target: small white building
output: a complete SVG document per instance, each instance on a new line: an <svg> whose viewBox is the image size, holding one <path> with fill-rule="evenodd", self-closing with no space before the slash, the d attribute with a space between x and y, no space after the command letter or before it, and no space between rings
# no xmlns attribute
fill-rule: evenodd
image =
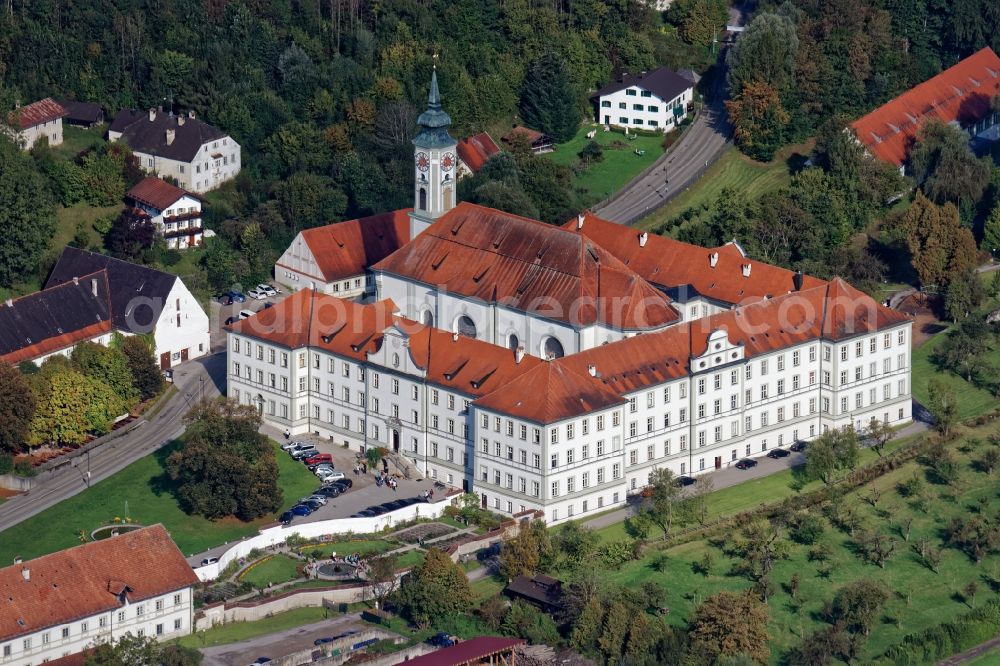
<svg viewBox="0 0 1000 666"><path fill-rule="evenodd" d="M623 74L596 92L592 97L596 107L595 120L602 125L669 132L686 118L689 106L693 99L694 85L690 80L664 66L650 72L643 72L637 75Z"/></svg>
<svg viewBox="0 0 1000 666"><path fill-rule="evenodd" d="M105 270L108 276L113 327L123 334L151 334L155 343L155 351L161 370L210 353L210 337L208 316L180 278L171 274L88 251L67 247L63 251L46 284L46 289L69 282L78 281L82 276Z"/></svg>
<svg viewBox="0 0 1000 666"><path fill-rule="evenodd" d="M347 298L362 296L373 291L373 282L366 269L394 252L409 240L410 228L410 208L314 228L299 232L275 264L274 273L275 281L293 291L307 288Z"/></svg>
<svg viewBox="0 0 1000 666"><path fill-rule="evenodd" d="M138 214L150 218L169 249L184 249L201 245L203 236L202 223L202 199L157 177L147 177L134 186L125 196L126 203Z"/></svg>
<svg viewBox="0 0 1000 666"><path fill-rule="evenodd" d="M122 110L116 115L108 130L108 141L123 140L130 147L143 169L155 175L172 177L186 190L198 193L207 192L236 177L241 169L240 145L223 131L196 118L194 112L178 115L164 113L162 109L151 108L145 113L133 110Z"/></svg>
<svg viewBox="0 0 1000 666"><path fill-rule="evenodd" d="M193 618L192 589L199 581L163 526L157 525L95 541L0 569L0 592L4 601L0 606L0 666L32 666L82 652L105 642L117 640L128 634L153 637L159 640L174 639L191 633Z"/></svg>
<svg viewBox="0 0 1000 666"><path fill-rule="evenodd" d="M9 127L8 132L23 150L30 150L41 138L46 138L50 146L60 145L63 141L63 118L68 115L68 111L61 105L51 98L47 98L16 109L10 114L8 119Z"/></svg>

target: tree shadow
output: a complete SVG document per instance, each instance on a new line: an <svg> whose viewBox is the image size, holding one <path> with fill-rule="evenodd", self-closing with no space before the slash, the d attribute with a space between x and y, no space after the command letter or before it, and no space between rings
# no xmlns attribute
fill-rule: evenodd
<svg viewBox="0 0 1000 666"><path fill-rule="evenodd" d="M804 488L811 480L807 474L805 465L797 465L791 468L791 474L792 480L789 487L796 492L801 492Z"/></svg>
<svg viewBox="0 0 1000 666"><path fill-rule="evenodd" d="M178 440L173 440L168 444L155 451L152 455L156 461L161 473L151 478L149 484L151 492L158 497L168 494L179 500L176 493L178 485L169 475L166 471L166 460L172 453L180 448L183 443Z"/></svg>

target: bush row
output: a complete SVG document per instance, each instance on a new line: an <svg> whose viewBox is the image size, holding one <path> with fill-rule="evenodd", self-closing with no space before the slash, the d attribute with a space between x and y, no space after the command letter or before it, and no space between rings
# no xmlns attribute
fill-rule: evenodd
<svg viewBox="0 0 1000 666"><path fill-rule="evenodd" d="M889 665L906 666L931 663L980 644L1000 634L1000 600L991 600L982 606L968 612L956 619L908 636L900 643L888 649L876 663Z"/></svg>

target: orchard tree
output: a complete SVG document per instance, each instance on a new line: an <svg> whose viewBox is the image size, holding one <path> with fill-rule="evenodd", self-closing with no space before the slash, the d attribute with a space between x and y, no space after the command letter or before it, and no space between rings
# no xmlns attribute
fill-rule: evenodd
<svg viewBox="0 0 1000 666"><path fill-rule="evenodd" d="M274 448L267 437L259 432L260 418L258 410L250 405L240 405L232 401L220 402L204 399L193 407L186 416L187 429L181 446L166 459L166 472L176 484L176 494L185 512L215 519L231 516L248 521L276 511L281 507L282 493L277 483L278 469Z"/></svg>
<svg viewBox="0 0 1000 666"><path fill-rule="evenodd" d="M935 419L935 427L943 436L948 437L958 417L957 397L953 388L936 378L932 378L928 383L928 402L927 407Z"/></svg>
<svg viewBox="0 0 1000 666"><path fill-rule="evenodd" d="M811 442L806 450L806 472L810 478L822 480L827 485L832 484L838 470L852 469L856 466L859 454L857 434L851 426L828 430Z"/></svg>
<svg viewBox="0 0 1000 666"><path fill-rule="evenodd" d="M404 616L419 626L427 626L431 621L450 614L458 614L468 612L472 602L472 593L465 571L446 554L437 548L429 548L423 562L413 569L404 581L396 595L397 601Z"/></svg>
<svg viewBox="0 0 1000 666"><path fill-rule="evenodd" d="M11 453L19 451L27 442L36 408L36 400L28 381L17 367L0 362L0 453Z"/></svg>
<svg viewBox="0 0 1000 666"><path fill-rule="evenodd" d="M766 606L748 592L735 592L723 591L706 599L696 610L688 632L688 637L692 653L702 656L706 663L717 663L720 658L748 655L756 664L767 664L770 658L769 637L767 626L769 618Z"/></svg>
<svg viewBox="0 0 1000 666"><path fill-rule="evenodd" d="M882 457L885 447L894 435L894 431L887 421L876 418L871 420L865 429L864 436L870 447L875 450L878 456Z"/></svg>
<svg viewBox="0 0 1000 666"><path fill-rule="evenodd" d="M685 499L682 488L678 484L673 472L667 467L652 470L649 476L649 484L643 494L643 500L638 513L639 518L658 527L663 533L662 537L664 541L669 538L673 526L680 516Z"/></svg>
<svg viewBox="0 0 1000 666"><path fill-rule="evenodd" d="M867 579L859 579L841 587L835 595L829 609L829 619L835 624L841 624L849 631L867 636L881 613L884 606L890 598L890 592L882 583Z"/></svg>

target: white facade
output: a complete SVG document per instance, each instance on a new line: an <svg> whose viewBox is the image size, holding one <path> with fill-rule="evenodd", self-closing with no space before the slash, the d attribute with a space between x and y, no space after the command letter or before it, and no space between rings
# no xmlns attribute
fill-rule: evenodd
<svg viewBox="0 0 1000 666"><path fill-rule="evenodd" d="M598 122L604 125L626 127L632 129L670 131L686 118L688 104L693 100L693 87L689 87L679 95L671 99L663 99L651 91L633 85L598 98Z"/></svg>
<svg viewBox="0 0 1000 666"><path fill-rule="evenodd" d="M149 205L137 201L137 206L149 215L158 233L163 236L168 248L173 249L184 249L201 245L203 236L201 214L202 210L201 199L185 194L163 211Z"/></svg>
<svg viewBox="0 0 1000 666"><path fill-rule="evenodd" d="M189 162L166 158L134 150L134 154L139 160L140 165L146 172L159 177L171 177L176 179L179 187L197 193L203 193L211 190L236 177L241 169L241 159L240 146L229 136L203 144L199 149L197 155Z"/></svg>
<svg viewBox="0 0 1000 666"><path fill-rule="evenodd" d="M725 467L742 458L764 456L771 448L786 448L797 440L810 440L831 427L852 426L861 430L874 418L898 426L911 420L910 373L910 321L890 329L835 342L815 340L745 359L742 346L732 344L722 330L711 333L705 355L692 360L693 374L623 394L627 404L550 424L534 423L476 407L473 397L428 381L409 356L402 336L387 330L379 352L361 361L310 348L288 349L231 332L229 343L228 395L244 404L257 404L267 422L295 433L313 433L358 450L368 446L382 446L406 456L423 474L478 494L491 510L511 514L527 509L543 510L549 524L625 503L627 495L643 489L653 468L669 467L676 475L693 475Z"/></svg>
<svg viewBox="0 0 1000 666"><path fill-rule="evenodd" d="M31 150L40 139L47 138L49 146L57 146L62 144L63 140L63 122L62 118L57 118L13 133L16 141L20 145L23 150Z"/></svg>
<svg viewBox="0 0 1000 666"><path fill-rule="evenodd" d="M181 280L177 277L164 303L153 332L155 343L155 354L162 368L167 368L178 363L203 356L210 352L210 339L208 315Z"/></svg>
<svg viewBox="0 0 1000 666"><path fill-rule="evenodd" d="M44 628L31 634L0 642L0 666L33 666L65 656L81 652L104 642L116 640L128 634L154 637L158 640L174 639L189 634L193 623L192 587L186 588L140 601L125 601L120 607L101 613Z"/></svg>
<svg viewBox="0 0 1000 666"><path fill-rule="evenodd" d="M329 281L324 277L313 253L300 231L275 264L274 273L276 282L293 292L305 288L345 298L359 297L372 290L375 278L366 271L360 274Z"/></svg>

